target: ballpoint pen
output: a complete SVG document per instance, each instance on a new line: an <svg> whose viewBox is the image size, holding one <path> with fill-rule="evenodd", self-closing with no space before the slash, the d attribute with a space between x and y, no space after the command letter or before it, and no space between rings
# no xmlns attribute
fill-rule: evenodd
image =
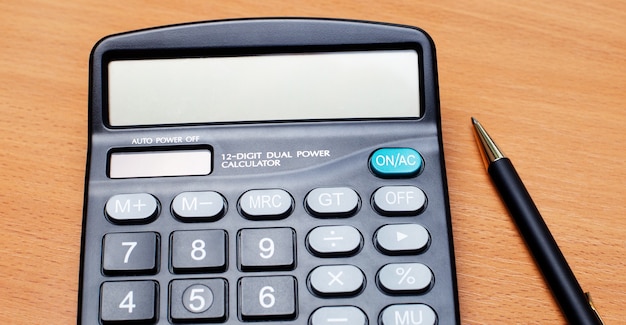
<svg viewBox="0 0 626 325"><path fill-rule="evenodd" d="M571 270L557 244L511 162L502 152L478 121L472 117L475 134L490 176L526 243L563 313L569 324L579 324L584 325L591 324L602 325L603 322L592 303L589 295L584 293Z"/></svg>

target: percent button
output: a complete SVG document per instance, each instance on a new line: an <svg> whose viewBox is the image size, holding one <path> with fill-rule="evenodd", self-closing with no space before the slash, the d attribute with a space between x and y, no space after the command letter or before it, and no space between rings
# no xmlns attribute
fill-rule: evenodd
<svg viewBox="0 0 626 325"><path fill-rule="evenodd" d="M388 264L381 268L378 274L378 282L382 290L383 290L389 293L409 293L422 292L428 289L433 281L433 275L431 270L426 265L419 263L396 263L392 264Z"/></svg>

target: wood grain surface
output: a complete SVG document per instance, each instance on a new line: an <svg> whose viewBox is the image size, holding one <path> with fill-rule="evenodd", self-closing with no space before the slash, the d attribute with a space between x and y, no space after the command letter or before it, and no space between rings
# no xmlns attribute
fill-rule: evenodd
<svg viewBox="0 0 626 325"><path fill-rule="evenodd" d="M431 34L437 47L443 128L457 266L462 324L562 324L566 322L485 172L471 132L470 115L479 119L515 164L583 288L590 291L607 324L626 324L626 149L626 2L618 0L526 1L477 0L403 1L272 1L184 1L0 0L0 324L76 324L80 242L87 135L88 54L96 41L109 34L159 25L226 18L280 16L329 17L382 21L418 26Z"/></svg>

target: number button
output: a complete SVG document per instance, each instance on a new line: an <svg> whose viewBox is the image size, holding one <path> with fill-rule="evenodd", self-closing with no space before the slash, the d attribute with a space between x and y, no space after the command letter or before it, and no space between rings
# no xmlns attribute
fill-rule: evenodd
<svg viewBox="0 0 626 325"><path fill-rule="evenodd" d="M226 318L226 302L227 284L225 280L221 279L191 279L189 280L175 280L170 283L170 311L171 317L174 322L207 322L224 321Z"/></svg>
<svg viewBox="0 0 626 325"><path fill-rule="evenodd" d="M293 319L296 317L297 304L296 297L296 279L291 276L275 276L271 277L245 277L240 279L239 284L239 301L241 317L244 320L254 320Z"/></svg>
<svg viewBox="0 0 626 325"><path fill-rule="evenodd" d="M259 228L255 229L243 229L238 232L238 244L239 266L242 271L281 270L292 270L295 266L295 231L291 228Z"/></svg>
<svg viewBox="0 0 626 325"><path fill-rule="evenodd" d="M101 297L100 316L103 323L136 321L143 322L151 322L156 321L157 284L153 281L127 281L123 282L103 282L101 289Z"/></svg>
<svg viewBox="0 0 626 325"><path fill-rule="evenodd" d="M176 231L171 234L171 257L173 272L178 273L207 272L218 272L225 271L227 266L226 259L226 249L227 235L225 231L221 230L196 230L192 231Z"/></svg>
<svg viewBox="0 0 626 325"><path fill-rule="evenodd" d="M112 233L104 235L103 246L103 256L102 260L103 270L105 274L113 275L124 274L154 274L157 270L157 257L158 235L153 232L141 232L139 233Z"/></svg>

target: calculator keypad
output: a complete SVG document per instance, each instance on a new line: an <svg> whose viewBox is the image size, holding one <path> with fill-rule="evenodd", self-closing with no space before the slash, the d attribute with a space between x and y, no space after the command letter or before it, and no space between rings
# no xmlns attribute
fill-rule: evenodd
<svg viewBox="0 0 626 325"><path fill-rule="evenodd" d="M367 235L351 221L360 217L363 199L368 195L347 187L316 187L295 199L289 191L280 188L243 190L233 203L244 227L234 230L220 229L219 224L228 212L229 202L223 194L216 191L198 191L178 193L171 198L170 213L181 227L165 231L113 232L105 234L102 241L102 271L108 278L100 287L100 318L103 324L122 322L153 323L166 320L172 323L221 323L238 320L242 322L308 320L310 325L351 324L363 325L437 324L437 314L425 303L389 302L373 320L359 306L357 298L370 285L380 293L378 299L425 295L435 282L434 272L424 263L393 258L423 254L428 250L432 238L427 228L407 217L420 215L426 208L426 194L419 187L411 185L384 185L371 190L368 199L380 225ZM156 196L146 193L112 195L106 203L105 212L109 220L121 228L153 222L159 217L162 202ZM302 202L306 217L316 222L305 231L295 232L296 225L282 221L293 217L297 202ZM303 294L325 302L305 314L299 314L299 301ZM166 286L149 277L164 271L159 269L161 259L167 259L171 275ZM350 259L361 255L364 247L368 247L368 256L374 255L370 265L351 263ZM158 315L160 295L168 296L168 315ZM298 272L298 277L289 273L299 268L298 261L318 259L316 263ZM399 152L397 156L410 161L418 156L411 150ZM229 313L230 304L236 304L237 314ZM382 169L374 173L382 178L387 171ZM134 281L127 276L142 276ZM385 153L377 151L373 159ZM231 272L238 272L233 279Z"/></svg>

